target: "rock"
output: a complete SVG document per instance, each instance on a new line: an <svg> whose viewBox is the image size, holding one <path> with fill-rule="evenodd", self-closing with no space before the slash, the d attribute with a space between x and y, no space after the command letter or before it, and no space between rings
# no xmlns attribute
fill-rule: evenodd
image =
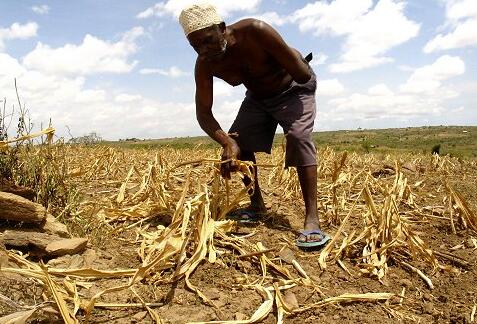
<svg viewBox="0 0 477 324"><path fill-rule="evenodd" d="M293 251L290 249L286 247L279 251L278 255L284 262L288 264L292 264L292 261L295 260L295 256Z"/></svg>
<svg viewBox="0 0 477 324"><path fill-rule="evenodd" d="M60 269L85 269L86 267L84 263L84 260L82 256L78 254L70 255L67 255L69 254L57 257L55 256L51 257L46 264L49 268Z"/></svg>
<svg viewBox="0 0 477 324"><path fill-rule="evenodd" d="M110 253L106 251L99 251L98 253L98 257L101 258L108 260L112 260L113 259L113 255Z"/></svg>
<svg viewBox="0 0 477 324"><path fill-rule="evenodd" d="M85 267L92 268L93 266L94 261L96 261L98 257L95 250L91 249L87 249L83 254L84 263Z"/></svg>
<svg viewBox="0 0 477 324"><path fill-rule="evenodd" d="M473 241L476 239L468 238L464 243L464 245L465 247L470 249L471 248L477 248L476 243Z"/></svg>
<svg viewBox="0 0 477 324"><path fill-rule="evenodd" d="M3 244L1 242L0 244L0 269L3 267L7 267L9 263L8 261L9 259L5 248Z"/></svg>
<svg viewBox="0 0 477 324"><path fill-rule="evenodd" d="M433 314L434 310L434 306L433 303L429 302L425 302L422 307L423 311L423 313L428 314Z"/></svg>
<svg viewBox="0 0 477 324"><path fill-rule="evenodd" d="M89 239L83 238L72 238L70 239L63 239L59 240L49 243L46 247L46 252L51 256L59 256L67 254L76 254L85 250Z"/></svg>
<svg viewBox="0 0 477 324"><path fill-rule="evenodd" d="M284 301L289 309L294 310L299 308L299 305L296 297L295 294L290 291L288 291L284 296Z"/></svg>
<svg viewBox="0 0 477 324"><path fill-rule="evenodd" d="M405 279L402 279L399 281L400 285L405 287L408 288L412 286L412 284L411 280L407 279L403 278Z"/></svg>
<svg viewBox="0 0 477 324"><path fill-rule="evenodd" d="M19 196L20 196L31 201L35 199L36 195L35 191L33 189L21 186L16 185L10 182L0 180L0 192L4 192L13 194Z"/></svg>
<svg viewBox="0 0 477 324"><path fill-rule="evenodd" d="M218 300L214 301L215 305L219 308L221 308L229 304L230 303L228 299L229 298L222 298L222 295Z"/></svg>
<svg viewBox="0 0 477 324"><path fill-rule="evenodd" d="M248 318L245 314L238 312L234 314L234 316L235 320L240 321L247 320Z"/></svg>
<svg viewBox="0 0 477 324"><path fill-rule="evenodd" d="M432 299L432 297L429 293L425 292L422 294L422 299L426 301L431 301Z"/></svg>
<svg viewBox="0 0 477 324"><path fill-rule="evenodd" d="M81 256L77 255L71 256L73 255L65 255L49 260L46 265L49 267L61 269L82 268L83 266L83 260ZM77 257L79 258L74 258Z"/></svg>
<svg viewBox="0 0 477 324"><path fill-rule="evenodd" d="M141 321L147 316L148 312L147 311L144 311L140 312L132 316L132 320L133 319L137 321Z"/></svg>
<svg viewBox="0 0 477 324"><path fill-rule="evenodd" d="M41 223L40 228L42 232L45 232L49 234L53 234L57 235L61 237L67 238L71 237L66 226L62 223L57 220L53 215L49 214L47 214L46 219Z"/></svg>
<svg viewBox="0 0 477 324"><path fill-rule="evenodd" d="M444 295L440 295L438 298L439 302L443 303L447 303L448 299L448 296Z"/></svg>
<svg viewBox="0 0 477 324"><path fill-rule="evenodd" d="M82 238L74 238L68 239L62 238L56 235L34 232L30 230L16 231L18 230L7 230L2 234L0 236L0 241L7 246L11 246L21 248L28 248L30 251L41 255L46 254L50 256L59 256L67 254L75 254L84 251L88 242L88 239Z"/></svg>
<svg viewBox="0 0 477 324"><path fill-rule="evenodd" d="M241 266L242 270L243 269L247 272L251 271L253 268L253 267L252 263L246 260L242 260L237 263Z"/></svg>
<svg viewBox="0 0 477 324"><path fill-rule="evenodd" d="M7 246L20 247L28 248L26 247L32 247L44 252L46 248L50 243L62 239L58 236L45 233L34 232L30 230L7 230L0 236L0 240Z"/></svg>
<svg viewBox="0 0 477 324"><path fill-rule="evenodd" d="M211 288L208 292L207 295L209 299L214 300L218 300L220 297L220 292L219 290L215 288Z"/></svg>
<svg viewBox="0 0 477 324"><path fill-rule="evenodd" d="M45 220L47 216L47 212L45 208L40 204L34 203L25 198L9 193L4 192L0 192L0 219L16 221L30 223L41 223Z"/></svg>
<svg viewBox="0 0 477 324"><path fill-rule="evenodd" d="M213 312L211 312L208 316L208 320L211 321L217 321L219 318L216 316L218 315Z"/></svg>

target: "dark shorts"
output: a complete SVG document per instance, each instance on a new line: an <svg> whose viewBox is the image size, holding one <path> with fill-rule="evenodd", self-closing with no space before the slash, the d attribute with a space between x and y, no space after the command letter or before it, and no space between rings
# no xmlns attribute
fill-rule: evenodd
<svg viewBox="0 0 477 324"><path fill-rule="evenodd" d="M310 80L305 84L299 84L293 81L285 91L273 97L259 100L252 97L248 91L235 120L230 129L229 133L238 133L237 142L242 150L252 152L271 152L275 132L278 124L282 127L286 136L286 157L285 166L309 166L316 165L316 149L311 138L316 112L315 92L316 88L316 76L313 74Z"/></svg>

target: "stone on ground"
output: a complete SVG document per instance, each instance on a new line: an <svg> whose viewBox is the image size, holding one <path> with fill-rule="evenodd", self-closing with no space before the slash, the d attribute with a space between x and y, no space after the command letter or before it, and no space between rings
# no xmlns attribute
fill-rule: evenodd
<svg viewBox="0 0 477 324"><path fill-rule="evenodd" d="M16 221L30 223L40 223L45 220L47 216L47 212L45 208L40 204L34 203L25 198L10 193L4 192L0 192L0 219Z"/></svg>
<svg viewBox="0 0 477 324"><path fill-rule="evenodd" d="M17 195L27 199L31 201L33 201L36 196L36 194L34 190L30 188L25 187L16 185L8 181L0 179L0 192L5 192Z"/></svg>
<svg viewBox="0 0 477 324"><path fill-rule="evenodd" d="M49 256L58 256L68 254L76 254L81 252L85 250L89 239L83 238L71 238L69 239L63 239L56 241L52 242L46 246L46 251Z"/></svg>
<svg viewBox="0 0 477 324"><path fill-rule="evenodd" d="M36 232L29 230L7 230L2 234L0 234L0 241L6 246L20 248L25 248L34 254L52 257L55 256L60 256L68 254L74 254L79 253L85 250L88 242L87 238L63 238L57 235Z"/></svg>
<svg viewBox="0 0 477 324"><path fill-rule="evenodd" d="M52 242L57 241L62 239L59 236L31 231L25 230L6 230L0 236L0 243L2 240L4 245L13 247L22 248L32 248L40 251L41 252L45 251L47 246Z"/></svg>
<svg viewBox="0 0 477 324"><path fill-rule="evenodd" d="M53 215L49 214L47 214L46 219L41 223L40 228L41 231L46 233L51 234L57 235L64 238L68 238L71 236L70 235L67 229L66 225L65 225L57 220Z"/></svg>

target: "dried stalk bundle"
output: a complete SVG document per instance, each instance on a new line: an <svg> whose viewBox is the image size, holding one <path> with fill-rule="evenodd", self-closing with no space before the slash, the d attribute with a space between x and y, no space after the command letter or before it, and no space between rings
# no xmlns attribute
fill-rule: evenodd
<svg viewBox="0 0 477 324"><path fill-rule="evenodd" d="M50 127L47 128L39 132L22 136L19 137L14 139L0 141L0 152L8 149L8 144L10 144L18 142L22 142L28 140L45 135L47 136L47 143L52 143L53 138L55 130L54 128Z"/></svg>
<svg viewBox="0 0 477 324"><path fill-rule="evenodd" d="M454 216L452 215L457 214L457 217L456 221L461 227L465 229L469 228L475 232L477 232L477 215L471 210L469 205L460 193L455 190L446 182L446 187L448 191L448 195L450 218L452 229L455 234Z"/></svg>
<svg viewBox="0 0 477 324"><path fill-rule="evenodd" d="M385 276L388 270L388 261L392 258L400 260L404 257L410 256L417 260L424 261L435 270L439 267L439 263L432 251L419 236L409 216L402 212L400 208L408 206L416 207L413 193L401 171L401 167L396 163L396 173L394 183L388 186L374 186L374 191L370 187L377 182L368 175L364 182L364 188L361 193L364 199L367 210L363 215L364 225L361 232L355 230L349 235L343 238L341 245L337 250L331 252L331 244L323 250L320 256L320 266L326 269L326 259L330 253L333 254L333 260L338 261L349 250L361 251L360 256L361 261L359 264L361 272L375 277L381 281ZM330 243L337 243L344 226L348 219L349 213L340 228ZM381 203L377 204L375 199L380 199Z"/></svg>

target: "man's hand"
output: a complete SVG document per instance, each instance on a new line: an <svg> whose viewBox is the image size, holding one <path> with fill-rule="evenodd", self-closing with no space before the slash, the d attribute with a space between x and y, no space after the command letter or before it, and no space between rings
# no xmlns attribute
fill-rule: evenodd
<svg viewBox="0 0 477 324"><path fill-rule="evenodd" d="M229 161L221 164L221 174L223 178L230 179L231 177L231 172L237 171L239 166L236 161L240 154L240 149L236 141L229 137L226 144L223 147L222 157L222 161Z"/></svg>

